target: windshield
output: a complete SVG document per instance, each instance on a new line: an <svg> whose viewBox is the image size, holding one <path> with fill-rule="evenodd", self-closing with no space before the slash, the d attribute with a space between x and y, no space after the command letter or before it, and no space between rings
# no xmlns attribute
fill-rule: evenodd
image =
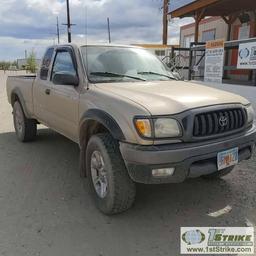
<svg viewBox="0 0 256 256"><path fill-rule="evenodd" d="M86 66L88 78L92 83L111 82L144 81L157 81L161 80L165 81L175 79L171 72L167 70L166 66L154 55L148 51L144 49L130 47L98 46L82 46L81 49L83 59Z"/></svg>

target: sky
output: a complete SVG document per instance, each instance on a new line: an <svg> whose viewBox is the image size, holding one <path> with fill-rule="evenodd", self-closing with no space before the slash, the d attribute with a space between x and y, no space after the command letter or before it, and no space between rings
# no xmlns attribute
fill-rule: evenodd
<svg viewBox="0 0 256 256"><path fill-rule="evenodd" d="M112 42L125 44L140 43L161 43L162 33L162 0L70 0L71 20L76 25L72 27L72 41L76 43L93 43L98 42L107 43L108 39L107 26L107 16L110 20ZM56 18L59 17L61 38L61 43L67 43L66 27L60 24L66 23L66 0L0 0L0 60L15 60L18 58L24 58L26 49L28 53L34 51L39 59L47 46L57 43L56 28ZM176 19L169 22L169 44L177 44L179 39L179 28L183 25L194 21L190 17L183 19ZM193 0L172 0L171 10Z"/></svg>

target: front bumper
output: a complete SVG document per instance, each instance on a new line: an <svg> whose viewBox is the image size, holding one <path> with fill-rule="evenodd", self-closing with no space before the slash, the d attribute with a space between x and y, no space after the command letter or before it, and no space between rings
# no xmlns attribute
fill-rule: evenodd
<svg viewBox="0 0 256 256"><path fill-rule="evenodd" d="M252 128L244 133L210 141L206 141L198 143L182 143L163 145L144 146L140 145L136 145L120 142L120 150L131 178L136 182L149 184L166 183L179 183L190 177L197 177L209 174L217 171L217 154L228 149L239 147L239 162L250 158L254 149L256 140L256 129L254 125ZM175 171L172 176L160 177L152 177L152 169L170 168L175 167Z"/></svg>

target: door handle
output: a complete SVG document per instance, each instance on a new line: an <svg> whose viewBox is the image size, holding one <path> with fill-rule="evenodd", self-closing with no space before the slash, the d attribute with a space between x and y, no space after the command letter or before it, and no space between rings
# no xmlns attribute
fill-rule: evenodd
<svg viewBox="0 0 256 256"><path fill-rule="evenodd" d="M45 92L46 95L50 95L51 90L50 89L46 89Z"/></svg>

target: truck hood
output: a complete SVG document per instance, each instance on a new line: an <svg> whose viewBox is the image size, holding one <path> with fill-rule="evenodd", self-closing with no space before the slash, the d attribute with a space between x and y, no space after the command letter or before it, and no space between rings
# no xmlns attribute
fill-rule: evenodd
<svg viewBox="0 0 256 256"><path fill-rule="evenodd" d="M162 115L175 114L190 109L200 107L213 105L237 103L245 105L249 103L246 99L238 95L227 92L202 85L181 81L156 81L152 82L143 82L111 83L96 84L97 87L110 92L129 99L144 107L153 115Z"/></svg>

